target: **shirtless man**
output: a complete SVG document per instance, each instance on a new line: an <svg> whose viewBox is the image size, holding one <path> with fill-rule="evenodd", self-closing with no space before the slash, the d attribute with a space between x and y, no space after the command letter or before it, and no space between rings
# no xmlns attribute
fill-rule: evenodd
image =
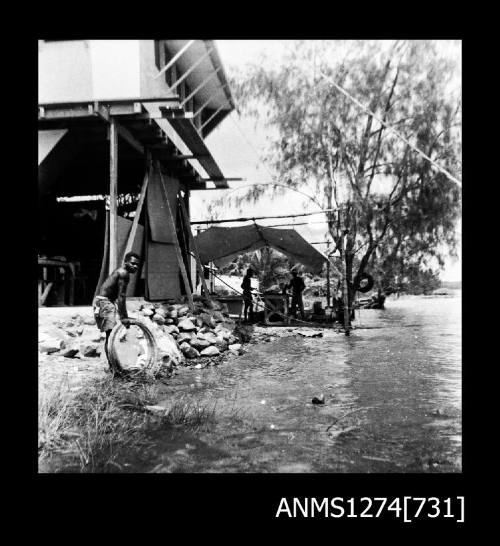
<svg viewBox="0 0 500 546"><path fill-rule="evenodd" d="M130 326L126 306L126 293L130 275L137 272L140 262L140 258L136 253L130 252L126 254L124 261L124 266L117 269L111 273L109 277L105 280L94 300L93 305L96 323L101 332L106 332L105 351L106 355L111 372L115 375L124 375L125 371L119 366L115 368L111 364L109 360L108 347L108 342L111 331L117 322L117 312L123 325L127 328Z"/></svg>

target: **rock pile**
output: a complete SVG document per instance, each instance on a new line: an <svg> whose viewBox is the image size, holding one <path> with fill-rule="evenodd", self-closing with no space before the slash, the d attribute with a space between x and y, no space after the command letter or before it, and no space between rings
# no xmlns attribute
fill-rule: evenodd
<svg viewBox="0 0 500 546"><path fill-rule="evenodd" d="M180 364L194 365L196 360L218 363L222 354L227 351L231 354L238 355L243 353L242 344L248 341L245 335L240 335L227 311L227 307L218 302L195 301L193 311L184 303L176 303L170 304L145 302L139 303L134 301L132 306L127 303L130 317L143 321L153 333L157 342L159 359L170 367ZM68 358L95 357L102 353L105 334L98 333L92 314L85 317L75 313L69 321L58 321L48 330L41 332L39 338L39 352L58 355Z"/></svg>
<svg viewBox="0 0 500 546"><path fill-rule="evenodd" d="M235 323L229 316L226 307L214 302L195 301L193 311L185 304L163 304L144 303L138 311L138 316L148 324L161 344L161 340L166 338L174 341L182 358L176 358L177 355L164 351L161 358L169 357L190 366L192 361L201 357L215 357L228 350L233 354L242 354L240 339L235 333Z"/></svg>

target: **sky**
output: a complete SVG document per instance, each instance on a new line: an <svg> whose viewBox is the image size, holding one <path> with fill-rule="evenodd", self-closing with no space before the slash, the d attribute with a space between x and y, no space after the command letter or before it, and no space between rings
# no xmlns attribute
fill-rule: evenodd
<svg viewBox="0 0 500 546"><path fill-rule="evenodd" d="M234 110L206 139L207 145L225 176L243 178L244 181L228 182L230 190L193 191L191 195L190 210L192 222L209 218L207 208L209 203L223 196L243 194L250 184L272 182L271 173L261 159L266 145L265 133L256 126L254 120L240 117ZM262 62L261 55L265 53L268 58L268 63L279 63L286 49L293 46L293 42L280 40L215 40L226 74L230 76L233 70L249 63ZM229 218L292 214L317 211L318 207L293 191L286 191L284 195L273 200L266 198L254 204L245 204L238 208L234 206L226 206L219 211L219 218ZM299 223L311 221L308 225L297 225L295 229L309 242L325 241L326 225L318 222L325 219L324 214L294 218L258 220L263 225L274 225L294 222ZM461 281L461 256L458 260L448 259L440 276L443 281ZM457 41L441 41L440 46L443 53L460 59L461 47ZM225 227L243 225L242 223L224 223ZM323 252L326 248L326 244L314 246ZM290 229L294 226L282 226Z"/></svg>

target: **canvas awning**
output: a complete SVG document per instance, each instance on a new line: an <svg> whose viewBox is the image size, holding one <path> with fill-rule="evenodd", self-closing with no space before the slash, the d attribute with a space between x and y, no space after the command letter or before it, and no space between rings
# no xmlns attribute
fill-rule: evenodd
<svg viewBox="0 0 500 546"><path fill-rule="evenodd" d="M212 227L196 236L195 238L202 263L214 262L218 267L224 266L240 254L253 251L265 246L269 246L299 262L308 270L314 273L320 273L327 257L304 239L299 233L292 229L278 229L261 226L256 223L244 226L224 228L220 227Z"/></svg>

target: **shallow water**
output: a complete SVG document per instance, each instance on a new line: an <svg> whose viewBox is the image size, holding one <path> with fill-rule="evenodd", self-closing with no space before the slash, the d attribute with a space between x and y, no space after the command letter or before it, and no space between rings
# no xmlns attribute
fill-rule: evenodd
<svg viewBox="0 0 500 546"><path fill-rule="evenodd" d="M166 431L156 435L156 446L147 465L156 472L461 472L461 297L408 297L388 301L386 310L361 310L355 323L357 327L349 337L331 330L324 330L323 338L281 337L269 343L249 344L247 353L217 367L200 370L186 369L172 379L165 389L165 407L180 399L216 408L216 423L207 429ZM321 394L325 396L325 405L313 405L310 399Z"/></svg>

